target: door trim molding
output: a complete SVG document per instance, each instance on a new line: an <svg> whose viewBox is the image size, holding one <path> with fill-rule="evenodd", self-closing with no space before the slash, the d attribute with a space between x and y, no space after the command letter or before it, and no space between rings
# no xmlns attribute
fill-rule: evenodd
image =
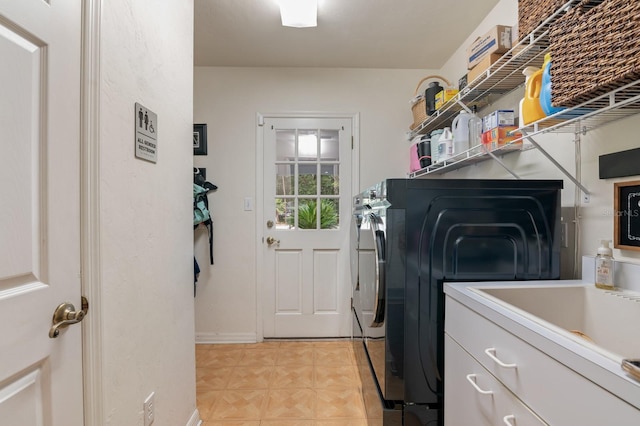
<svg viewBox="0 0 640 426"><path fill-rule="evenodd" d="M315 119L328 118L350 119L352 123L352 131L353 137L351 161L351 194L359 194L360 158L360 146L359 142L360 136L359 113L319 112L295 112L263 113L257 112L256 117L256 142L255 171L256 175L255 188L256 200L255 204L256 218L255 226L256 232L256 273L254 282L256 298L256 341L261 343L264 339L263 297L261 279L264 268L263 243L264 237L263 233L264 213L263 209L264 195L262 189L264 146L264 118L311 118Z"/></svg>
<svg viewBox="0 0 640 426"><path fill-rule="evenodd" d="M264 266L264 257L262 251L262 246L264 238L261 225L264 219L264 213L263 209L264 195L261 187L263 172L264 140L264 121L265 117L271 117L271 114L266 114L256 113L256 130L255 183L254 191L256 195L255 209L256 213L255 217L256 219L255 227L256 241L255 253L256 259L256 274L254 278L254 283L256 298L255 310L256 314L256 341L261 343L264 339L262 303L262 287L260 279Z"/></svg>
<svg viewBox="0 0 640 426"><path fill-rule="evenodd" d="M80 159L81 247L82 293L88 298L90 305L90 312L82 323L83 350L84 423L90 425L103 423L104 400L102 358L103 349L101 283L100 240L100 206L99 201L100 177L99 162L100 118L100 31L102 0L90 0L84 3L83 13L81 89L81 108Z"/></svg>

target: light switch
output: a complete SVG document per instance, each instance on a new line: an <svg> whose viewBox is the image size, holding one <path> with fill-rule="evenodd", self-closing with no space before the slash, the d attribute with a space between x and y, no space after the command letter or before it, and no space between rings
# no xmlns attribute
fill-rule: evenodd
<svg viewBox="0 0 640 426"><path fill-rule="evenodd" d="M245 197L244 200L244 211L252 211L253 209L253 198L251 197Z"/></svg>

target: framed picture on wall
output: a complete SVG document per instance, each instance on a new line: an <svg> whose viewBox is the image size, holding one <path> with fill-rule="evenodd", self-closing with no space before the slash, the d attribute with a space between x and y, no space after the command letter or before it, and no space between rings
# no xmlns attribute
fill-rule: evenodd
<svg viewBox="0 0 640 426"><path fill-rule="evenodd" d="M640 181L631 181L614 183L614 248L627 249L640 251Z"/></svg>
<svg viewBox="0 0 640 426"><path fill-rule="evenodd" d="M194 124L193 137L193 155L207 155L207 124Z"/></svg>

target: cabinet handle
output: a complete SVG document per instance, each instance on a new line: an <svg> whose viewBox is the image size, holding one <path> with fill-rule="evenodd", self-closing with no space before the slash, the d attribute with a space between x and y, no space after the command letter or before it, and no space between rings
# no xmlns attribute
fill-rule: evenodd
<svg viewBox="0 0 640 426"><path fill-rule="evenodd" d="M470 374L466 376L466 378L476 390L478 392L485 395L489 395L493 394L493 391L481 389L475 382L476 374Z"/></svg>
<svg viewBox="0 0 640 426"><path fill-rule="evenodd" d="M518 364L512 363L508 364L503 362L495 356L495 353L496 349L494 348L488 348L484 351L488 356L500 366L506 368L516 368Z"/></svg>
<svg viewBox="0 0 640 426"><path fill-rule="evenodd" d="M515 423L512 423L512 420L515 420L515 416L513 415L508 415L504 417L503 418L503 422L508 426L515 426Z"/></svg>

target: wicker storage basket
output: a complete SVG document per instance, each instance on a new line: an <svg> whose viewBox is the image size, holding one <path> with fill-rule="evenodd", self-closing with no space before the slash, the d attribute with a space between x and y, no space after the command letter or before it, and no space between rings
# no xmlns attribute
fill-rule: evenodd
<svg viewBox="0 0 640 426"><path fill-rule="evenodd" d="M412 105L411 109L413 116L413 123L410 127L410 130L413 130L421 124L428 118L426 105L426 101L424 93L418 97L422 84L429 80L439 80L449 86L451 85L449 81L442 77L437 75L431 75L426 77L422 78L416 87L414 94L414 100L417 99Z"/></svg>
<svg viewBox="0 0 640 426"><path fill-rule="evenodd" d="M640 79L640 1L618 0L584 0L560 18L550 32L552 67L552 105L569 107L574 106L629 83Z"/></svg>
<svg viewBox="0 0 640 426"><path fill-rule="evenodd" d="M530 33L568 1L569 0L518 0L518 25L519 39L522 39Z"/></svg>

